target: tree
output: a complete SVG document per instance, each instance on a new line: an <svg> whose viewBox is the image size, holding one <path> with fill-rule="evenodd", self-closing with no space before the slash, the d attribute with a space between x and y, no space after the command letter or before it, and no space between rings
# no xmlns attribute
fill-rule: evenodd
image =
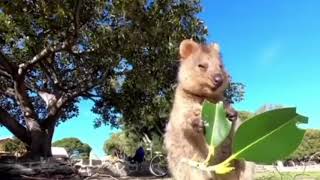
<svg viewBox="0 0 320 180"><path fill-rule="evenodd" d="M238 116L239 114L239 118L243 121L244 121L254 116L254 113L247 111L239 111Z"/></svg>
<svg viewBox="0 0 320 180"><path fill-rule="evenodd" d="M301 144L300 145L296 150L296 151L292 153L289 157L286 158L286 160L309 160L310 157L314 154L320 152L320 145L319 141L320 137L320 131L315 129L308 129L306 132Z"/></svg>
<svg viewBox="0 0 320 180"><path fill-rule="evenodd" d="M205 42L207 31L202 21L199 20L196 15L202 10L198 1L174 1L167 0L163 1L136 1L136 3L129 3L125 1L121 1L115 6L122 6L121 12L117 7L112 13L115 19L123 20L125 24L132 24L132 26L123 27L121 31L130 33L124 33L125 44L129 47L122 50L123 60L121 73L118 78L117 84L115 89L100 89L97 93L105 97L98 101L92 111L102 116L95 121L97 127L106 123L115 123L121 125L122 128L135 134L141 138L145 132L152 138L152 132L156 132L159 137L163 135L165 127L171 107L173 99L173 94L175 87L178 64L178 50L180 42L186 38L192 38L197 41L201 42ZM244 86L239 83L232 83L229 90L227 92L228 98L231 103L242 100ZM110 114L115 115L110 118Z"/></svg>
<svg viewBox="0 0 320 180"><path fill-rule="evenodd" d="M162 134L171 104L177 68L177 57L179 43L186 38L192 38L197 41L204 43L207 31L203 23L195 16L202 10L198 1L155 0L151 1L142 0L128 1L124 0L110 1L84 1L78 0L56 1L31 1L27 0L19 1L0 1L0 84L0 124L6 127L18 138L26 144L32 158L51 156L51 142L55 126L78 114L77 102L83 99L89 99L95 102L92 111L102 116L94 122L96 126L107 124L128 129L140 136L143 132L154 131Z"/></svg>
<svg viewBox="0 0 320 180"><path fill-rule="evenodd" d="M13 153L17 153L21 155L22 153L26 152L26 149L24 143L15 137L12 137L14 138L7 141L3 144L2 145L3 150L9 152Z"/></svg>
<svg viewBox="0 0 320 180"><path fill-rule="evenodd" d="M276 109L283 108L283 106L278 104L266 104L262 106L257 110L254 113L249 111L239 111L239 116L242 121L246 120L254 116L262 113L268 111ZM238 99L237 103L238 102L242 100L243 100L243 95L245 95L241 92L244 92L243 89L241 90L236 90L237 88L243 88L243 84L242 86L240 82L239 85L239 87L235 87L236 89L231 90L231 93L230 93L233 99Z"/></svg>
<svg viewBox="0 0 320 180"><path fill-rule="evenodd" d="M134 134L129 132L123 131L118 133L113 134L110 138L106 140L103 148L105 153L108 154L112 154L115 152L120 152L130 156L133 156L137 148L143 144L140 142L140 138L138 137Z"/></svg>
<svg viewBox="0 0 320 180"><path fill-rule="evenodd" d="M11 131L14 135L25 143L33 158L51 156L51 143L54 130L56 125L78 114L78 108L75 103L79 101L80 97L86 98L91 96L94 88L105 81L105 77L110 75L109 67L117 61L102 65L102 59L113 58L113 54L107 49L104 54L100 53L108 46L108 40L105 44L98 41L103 36L108 36L108 31L98 22L102 18L99 1L78 1L0 1L0 81L1 85L0 92L0 123ZM79 13L84 11L87 13Z"/></svg>
<svg viewBox="0 0 320 180"><path fill-rule="evenodd" d="M58 147L64 147L67 151L69 155L73 153L75 152L73 151L78 151L82 158L89 158L90 150L91 152L91 147L87 144L82 142L77 138L63 138L63 139L56 141L53 144L53 146Z"/></svg>
<svg viewBox="0 0 320 180"><path fill-rule="evenodd" d="M165 153L163 147L163 136L159 136L156 132L151 133L152 137L147 137L153 141L151 143L146 141L143 141L140 136L132 132L125 130L124 131L117 133L113 134L110 138L105 141L104 148L103 148L105 153L108 154L113 154L114 156L114 152L121 153L123 153L128 156L133 156L138 148L141 146L146 150L152 146L152 150L153 152L158 151L163 153L164 154ZM147 153L146 154L146 158L148 159L151 154Z"/></svg>
<svg viewBox="0 0 320 180"><path fill-rule="evenodd" d="M201 42L205 42L205 36L207 32L202 22L195 16L201 9L199 3L195 1L174 1L167 0L163 1L133 1L136 3L131 3L127 1L118 1L114 5L122 8L115 8L111 12L117 21L121 21L129 26L124 26L118 31L122 31L124 36L121 40L126 47L120 50L123 56L122 65L119 69L119 74L116 88L112 89L105 89L101 88L97 93L105 96L95 104L93 111L102 116L96 120L96 126L108 123L121 125L122 128L131 131L140 137L145 133L156 132L160 134L163 132L170 109L176 76L178 63L177 59L179 43L186 38L192 38Z"/></svg>
<svg viewBox="0 0 320 180"><path fill-rule="evenodd" d="M260 114L264 112L276 109L283 108L283 105L277 104L266 104L264 105L258 109L255 113L255 115Z"/></svg>

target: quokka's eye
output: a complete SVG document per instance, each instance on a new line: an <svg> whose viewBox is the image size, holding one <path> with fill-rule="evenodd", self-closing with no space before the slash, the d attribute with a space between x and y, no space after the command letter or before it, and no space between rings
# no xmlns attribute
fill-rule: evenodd
<svg viewBox="0 0 320 180"><path fill-rule="evenodd" d="M221 64L218 66L222 69L224 67L223 64Z"/></svg>
<svg viewBox="0 0 320 180"><path fill-rule="evenodd" d="M198 67L203 70L206 70L208 68L208 64L206 63L200 63L202 64L198 64Z"/></svg>

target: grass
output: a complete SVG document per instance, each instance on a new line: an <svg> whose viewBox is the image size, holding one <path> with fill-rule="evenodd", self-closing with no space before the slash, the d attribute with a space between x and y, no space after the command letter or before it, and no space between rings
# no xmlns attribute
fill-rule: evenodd
<svg viewBox="0 0 320 180"><path fill-rule="evenodd" d="M306 172L303 174L299 172L286 172L281 173L281 175L277 172L257 173L255 176L255 180L320 180L320 171L316 171L318 172Z"/></svg>

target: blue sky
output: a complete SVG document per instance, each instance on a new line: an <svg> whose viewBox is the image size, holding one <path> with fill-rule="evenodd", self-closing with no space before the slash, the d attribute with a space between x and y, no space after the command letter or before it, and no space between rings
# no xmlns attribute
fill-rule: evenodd
<svg viewBox="0 0 320 180"><path fill-rule="evenodd" d="M320 128L320 113L318 104L320 100L320 86L319 82L320 52L320 11L316 8L320 6L320 1L312 0L307 1L271 0L254 1L256 0L238 1L225 0L223 1L217 1L203 0L203 11L200 16L208 27L209 31L209 37L208 42L216 41L220 44L224 59L225 65L235 81L244 83L246 86L246 95L244 101L235 105L237 109L244 110L255 111L264 104L281 104L285 106L293 106L297 107L298 112L309 117L309 123L306 127L313 128Z"/></svg>
<svg viewBox="0 0 320 180"><path fill-rule="evenodd" d="M216 41L220 44L224 59L225 65L235 81L244 83L246 86L246 93L244 101L235 105L238 110L243 110L254 111L265 104L281 104L285 106L296 106L299 113L309 117L309 121L308 128L320 128L320 113L318 105L320 98L320 84L318 78L319 74L320 62L319 53L320 55L320 12L318 8L320 5L320 1L315 0L301 1L284 0L280 1L274 0L260 0L234 1L228 0L220 1L202 0L203 12L199 15L209 29L209 33L208 42ZM80 102L80 115L59 126L56 130L54 136L54 141L66 137L77 137L90 145L98 156L102 157L104 153L102 149L104 141L116 130L106 126L96 129L93 128L93 121L96 116L90 112L92 104L90 101ZM0 128L0 138L11 136L9 132L3 128Z"/></svg>

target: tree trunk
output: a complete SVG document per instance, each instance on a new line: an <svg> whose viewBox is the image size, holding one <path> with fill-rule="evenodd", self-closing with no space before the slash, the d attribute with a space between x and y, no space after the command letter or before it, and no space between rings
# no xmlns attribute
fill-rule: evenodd
<svg viewBox="0 0 320 180"><path fill-rule="evenodd" d="M39 160L41 156L42 157L45 159L52 156L51 150L51 146L52 138L51 139L47 129L41 129L40 131L38 130L31 130L31 139L30 154L29 154L31 159L35 160Z"/></svg>
<svg viewBox="0 0 320 180"><path fill-rule="evenodd" d="M50 131L48 127L42 127L38 121L38 117L34 110L34 108L27 94L26 87L24 83L24 76L21 75L21 76L17 78L14 84L16 99L19 103L22 111L23 112L26 124L26 127L28 134L30 142L30 158L34 160L40 160L40 156L46 159L47 157L52 155L51 152L51 143L54 126ZM23 141L26 143L23 139L19 139Z"/></svg>
<svg viewBox="0 0 320 180"><path fill-rule="evenodd" d="M42 127L38 122L37 120L29 117L26 122L28 127L29 128L26 128L21 125L3 109L0 106L0 123L6 127L10 132L23 142L25 143L26 147L29 152L28 157L35 160L39 160L41 156L42 157L46 158L52 156L51 149L51 144L55 126L55 123L51 123L47 128Z"/></svg>
<svg viewBox="0 0 320 180"><path fill-rule="evenodd" d="M52 144L52 140L55 128L55 123L56 125L55 121L53 122L49 125L49 126L47 130L47 136L48 134L47 139L47 145L48 143L47 150L47 156L50 157L52 156L51 146Z"/></svg>

